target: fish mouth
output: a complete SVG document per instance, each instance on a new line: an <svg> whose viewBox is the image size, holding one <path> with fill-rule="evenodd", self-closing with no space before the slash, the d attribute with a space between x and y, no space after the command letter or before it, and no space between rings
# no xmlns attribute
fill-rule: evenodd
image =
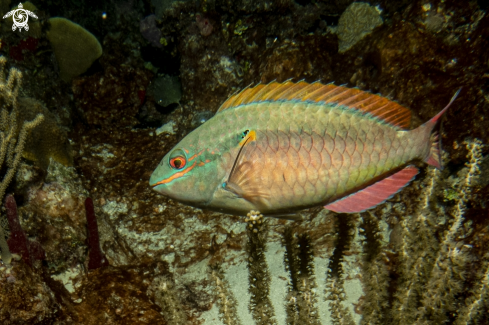
<svg viewBox="0 0 489 325"><path fill-rule="evenodd" d="M153 184L155 185L151 185L151 189L154 190L159 193L163 195L167 196L165 189L165 187L160 184Z"/></svg>
<svg viewBox="0 0 489 325"><path fill-rule="evenodd" d="M159 184L159 182L155 181L153 182L149 182L149 186L153 189L155 189L157 187L161 185L165 185L163 184Z"/></svg>
<svg viewBox="0 0 489 325"><path fill-rule="evenodd" d="M154 183L149 183L150 187L154 189L156 187L159 185L164 185L162 184L158 184L158 182L152 182Z"/></svg>

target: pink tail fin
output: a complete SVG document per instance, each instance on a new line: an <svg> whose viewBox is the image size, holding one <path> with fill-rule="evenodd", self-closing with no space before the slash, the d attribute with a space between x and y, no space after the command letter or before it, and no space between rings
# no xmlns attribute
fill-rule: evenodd
<svg viewBox="0 0 489 325"><path fill-rule="evenodd" d="M441 118L443 115L455 100L461 91L461 87L452 97L450 101L447 106L431 119L423 125L428 128L428 130L431 134L430 138L431 146L430 152L425 161L427 164L434 166L439 169L442 169L442 165L440 153L441 151L441 138L439 135L439 129Z"/></svg>

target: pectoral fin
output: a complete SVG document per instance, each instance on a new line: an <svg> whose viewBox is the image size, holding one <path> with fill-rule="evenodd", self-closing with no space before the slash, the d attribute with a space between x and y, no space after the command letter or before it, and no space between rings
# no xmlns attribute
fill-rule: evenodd
<svg viewBox="0 0 489 325"><path fill-rule="evenodd" d="M253 203L258 206L263 206L265 199L269 198L268 191L264 189L258 172L262 165L263 159L261 151L256 149L256 134L254 131L250 131L244 139L239 144L240 148L227 182L224 185L224 189L233 193L238 197L243 198Z"/></svg>

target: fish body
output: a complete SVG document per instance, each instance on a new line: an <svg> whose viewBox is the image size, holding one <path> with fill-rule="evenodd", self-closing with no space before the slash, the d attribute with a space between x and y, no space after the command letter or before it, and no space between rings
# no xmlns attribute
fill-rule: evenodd
<svg viewBox="0 0 489 325"><path fill-rule="evenodd" d="M412 180L419 170L407 164L412 160L421 159L440 168L438 135L433 130L444 110L428 122L413 130L408 130L411 114L409 110L383 97L358 90L328 84L298 82L274 83L248 88L229 98L212 118L189 134L164 157L151 176L150 185L157 191L178 201L197 207L233 214L244 215L251 210L257 210L267 215L287 215L303 209L321 205L336 212L359 212L378 205L393 195Z"/></svg>

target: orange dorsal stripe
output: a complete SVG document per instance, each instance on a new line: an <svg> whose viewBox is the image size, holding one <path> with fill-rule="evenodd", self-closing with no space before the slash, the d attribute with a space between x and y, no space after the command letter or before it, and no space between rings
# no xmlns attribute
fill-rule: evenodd
<svg viewBox="0 0 489 325"><path fill-rule="evenodd" d="M309 101L326 104L334 104L367 113L391 125L406 129L409 128L411 120L411 112L406 108L386 98L357 89L316 82L311 84L303 81L295 83L287 81L283 83L273 82L266 84L259 84L254 87L248 87L240 92L233 95L226 100L219 109L218 113L228 109L237 107L241 105L266 101L294 100L301 101Z"/></svg>

